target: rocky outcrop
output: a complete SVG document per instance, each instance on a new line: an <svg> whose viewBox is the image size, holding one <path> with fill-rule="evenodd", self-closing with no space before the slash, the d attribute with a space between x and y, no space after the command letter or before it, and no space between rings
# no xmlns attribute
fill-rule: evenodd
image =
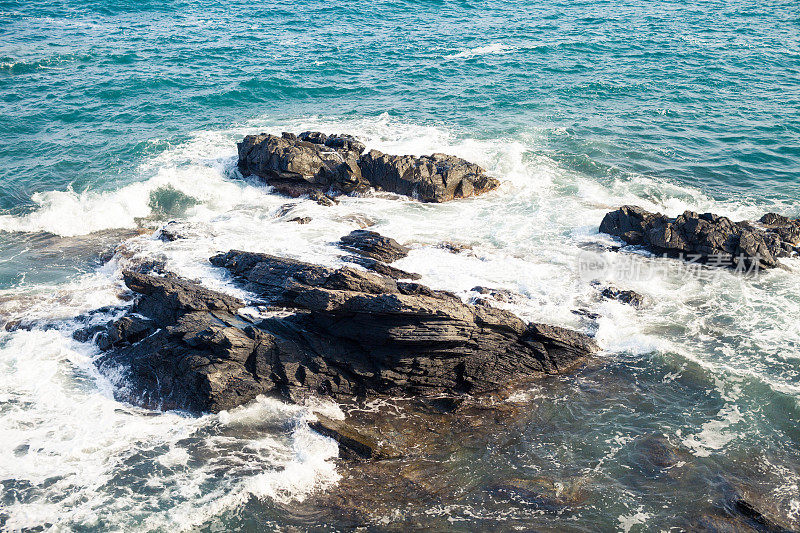
<svg viewBox="0 0 800 533"><path fill-rule="evenodd" d="M709 213L701 214L687 211L674 219L659 213L651 213L636 206L624 206L605 215L600 227L600 231L620 238L628 244L642 246L655 252L676 256L683 254L684 258L718 266L751 268L755 267L770 268L778 266L778 259L800 253L800 220L787 218L773 213L765 214L758 223L746 221L734 222L727 218Z"/></svg>
<svg viewBox="0 0 800 533"><path fill-rule="evenodd" d="M340 247L347 250L354 252L363 256L388 263L398 260L407 256L410 249L400 244L395 240L391 238L385 237L376 232L360 229L352 231L350 234L343 236L340 240Z"/></svg>
<svg viewBox="0 0 800 533"><path fill-rule="evenodd" d="M410 250L393 239L385 237L375 232L364 230L355 230L340 239L339 247L354 254L343 258L345 261L360 265L374 272L397 280L402 279L416 280L421 278L418 274L405 271L387 264L407 256Z"/></svg>
<svg viewBox="0 0 800 533"><path fill-rule="evenodd" d="M240 405L260 394L276 394L293 400L310 392L338 398L362 398L380 395L414 395L483 393L546 375L571 371L597 348L587 335L555 326L525 323L513 314L487 306L465 304L454 295L346 267L333 269L270 255L233 251L211 258L213 264L227 269L248 289L269 305L282 307L280 312L255 315L242 310L246 303L177 277L125 272L124 282L137 296L132 309L122 319L75 333L81 340L92 338L107 352L96 361L102 370L123 369L128 387L119 394L144 405L215 412Z"/></svg>
<svg viewBox="0 0 800 533"><path fill-rule="evenodd" d="M363 187L358 160L364 146L348 135L327 136L316 132L305 132L298 136L286 132L280 137L268 134L248 135L238 145L238 166L242 174L246 176L254 175L261 178L280 192L289 196L295 197L314 192L323 192L332 188L342 192L351 192Z"/></svg>
<svg viewBox="0 0 800 533"><path fill-rule="evenodd" d="M389 155L376 150L371 150L360 158L359 163L363 178L374 188L413 197L425 202L442 202L481 194L497 187L500 183L497 179L486 176L483 168L456 157L439 153L421 157Z"/></svg>
<svg viewBox="0 0 800 533"><path fill-rule="evenodd" d="M644 305L646 299L643 295L632 290L620 289L612 285L604 286L597 281L591 283L599 292L599 294L602 298L610 300L615 300L628 305L638 308Z"/></svg>
<svg viewBox="0 0 800 533"><path fill-rule="evenodd" d="M457 157L441 154L418 157L408 155L400 156L384 154L375 149L363 155L364 145L349 135L328 135L318 132L305 132L298 135L283 133L280 137L268 134L248 135L238 145L238 168L244 176L257 176L283 194L295 197L310 194L319 194L329 191L336 193L348 193L365 190L370 187L413 197L425 202L441 202L480 194L497 187L500 181L486 176L483 168Z"/></svg>

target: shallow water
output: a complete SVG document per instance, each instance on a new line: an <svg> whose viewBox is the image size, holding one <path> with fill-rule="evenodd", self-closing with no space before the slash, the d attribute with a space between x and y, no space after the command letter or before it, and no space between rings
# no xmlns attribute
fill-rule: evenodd
<svg viewBox="0 0 800 533"><path fill-rule="evenodd" d="M692 276L676 261L604 251L604 280L645 294L649 304L641 310L599 299L582 268L588 252L612 241L596 232L605 211L627 202L674 215L688 209L750 219L770 210L800 216L800 16L794 3L556 2L533 6L521 2L241 3L82 2L52 6L0 1L0 301L0 311L8 320L65 319L60 329L0 333L0 527L106 530L258 529L259 525L294 524L302 528L347 527L342 517L312 507L339 483L335 444L311 432L305 423L313 406L293 407L265 399L232 413L194 418L177 413L152 413L114 401L111 388L122 384L93 370L94 348L70 340L71 316L121 301L120 271L132 255L165 257L169 269L222 290L237 291L206 259L230 248L266 251L334 265L341 261L332 243L368 218L378 230L414 248L397 266L423 275L422 282L470 298L475 285L508 288L520 296L506 306L525 318L592 331L603 349L601 363L524 395L531 412L521 426L466 450L436 474L457 490L378 521L441 529L520 528L634 531L691 528L696 517L716 508L727 483L744 483L791 520L800 520L800 292L799 263L749 279L725 271ZM354 133L370 147L397 153L447 152L471 159L505 181L499 190L482 197L438 206L378 195L344 199L334 208L279 197L260 187L234 179L235 143L246 133L310 130ZM510 478L581 479L587 498L573 509L553 511L522 498L486 491L492 480ZM641 451L653 434L665 437L684 463L674 472L654 471ZM192 238L163 244L152 233L171 218L187 222ZM471 244L472 252L453 254L435 246L444 240ZM580 307L601 315L593 322L571 312ZM311 216L307 226L285 222L294 216ZM279 216L284 204L295 204L290 216Z"/></svg>

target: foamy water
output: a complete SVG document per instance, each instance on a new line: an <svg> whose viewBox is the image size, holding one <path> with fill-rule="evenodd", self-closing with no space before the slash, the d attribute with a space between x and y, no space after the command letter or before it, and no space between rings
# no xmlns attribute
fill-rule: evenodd
<svg viewBox="0 0 800 533"><path fill-rule="evenodd" d="M663 387L701 373L718 405L708 412L673 414L664 429L698 459L739 450L776 434L770 417L758 404L780 398L800 407L800 323L800 284L797 261L787 263L796 271L775 270L752 280L721 271L705 280L686 275L680 262L616 252L598 252L610 267L601 281L643 293L649 302L644 310L601 299L579 268L585 252L613 242L596 231L603 214L619 205L631 203L673 215L685 210L712 211L739 219L759 217L768 206L792 215L785 205L747 205L735 200L719 202L691 188L640 176L599 181L566 169L539 153L537 132L511 138L476 139L460 131L399 121L386 115L370 119L309 118L282 122L261 118L228 130L196 132L190 140L141 163L135 183L104 192L51 191L35 194L36 208L28 214L0 216L1 230L81 235L104 229L153 226L153 196L169 187L192 200L179 218L189 238L164 243L149 232L124 242L124 251L97 271L54 286L21 286L3 292L2 312L12 318L64 319L103 305L121 304L120 271L130 256L165 258L168 269L217 289L246 296L206 260L216 252L237 249L272 253L329 265L341 264L335 241L368 219L372 229L413 247L411 253L395 266L422 274L422 283L471 299L475 285L506 288L518 296L503 305L526 319L572 327L595 334L608 365L645 356L657 367ZM180 530L200 525L255 498L270 501L301 500L336 483L336 444L311 432L305 422L311 410L264 398L230 413L193 418L179 413L153 413L112 400L113 376L99 376L92 365L95 349L71 340L68 320L58 329L3 333L0 355L0 466L7 528L52 527L57 529ZM370 147L393 153L451 153L478 163L503 180L501 188L484 196L438 205L380 194L341 198L340 204L326 208L308 200L283 198L258 185L234 179L235 142L247 133L311 130L353 133ZM621 530L633 531L655 513L658 505L630 495L622 499L628 510L617 519ZM613 476L617 451L634 437L614 434L595 469ZM630 264L660 268L654 277L634 279L624 273ZM437 246L446 240L472 246L470 250L456 255ZM798 512L798 499L788 491L781 502ZM601 315L592 322L571 311L582 308ZM785 466L788 486L797 486L797 474ZM308 225L286 221L297 216L312 217Z"/></svg>

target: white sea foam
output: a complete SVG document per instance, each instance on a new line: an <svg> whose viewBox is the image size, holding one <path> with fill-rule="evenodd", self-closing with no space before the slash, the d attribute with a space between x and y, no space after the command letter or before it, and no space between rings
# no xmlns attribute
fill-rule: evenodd
<svg viewBox="0 0 800 533"><path fill-rule="evenodd" d="M466 50L446 56L448 58L462 58L469 59L478 56L496 54L506 54L515 51L515 47L500 42L496 42L487 45L481 46Z"/></svg>
<svg viewBox="0 0 800 533"><path fill-rule="evenodd" d="M644 512L643 506L640 507L630 515L622 515L618 517L620 528L624 533L629 533L636 525L645 525L650 517L648 513Z"/></svg>
<svg viewBox="0 0 800 533"><path fill-rule="evenodd" d="M121 404L112 398L110 384L95 373L89 348L69 340L59 331L17 332L0 346L0 401L3 405L0 421L0 472L4 491L12 491L19 496L3 510L9 517L5 527L14 530L46 525L60 530L92 526L108 530L188 529L254 496L284 501L299 499L337 479L331 459L338 453L334 442L311 432L304 420L306 409L263 398L234 412L196 418L170 412L155 414ZM287 434L279 429L287 424L294 427Z"/></svg>
<svg viewBox="0 0 800 533"><path fill-rule="evenodd" d="M155 190L169 186L197 200L183 218L194 237L166 243L146 234L126 242L127 254L164 257L170 270L244 297L223 273L207 262L209 255L234 248L273 253L331 265L339 264L338 238L358 226L356 219L374 221L373 229L411 245L413 251L396 266L422 274L422 282L469 298L475 285L506 288L519 296L502 305L527 319L586 329L588 322L570 311L583 307L601 315L594 325L598 341L608 354L671 353L698 363L720 379L756 377L774 390L800 398L785 348L797 340L800 287L796 277L780 270L753 282L726 273L708 282L684 277L675 262L639 256L634 261L666 263L662 276L647 281L615 276L601 281L643 293L650 302L643 312L616 302L603 302L576 269L583 247L609 241L595 231L605 212L625 202L673 214L687 209L716 212L749 219L764 210L737 202L717 202L691 188L640 176L602 182L565 170L537 152L537 136L483 140L466 137L448 129L404 123L385 116L367 119L332 120L313 117L280 124L261 118L225 131L197 133L193 139L141 164L139 181L110 192L45 192L35 198L40 207L28 215L0 217L0 229L78 235L109 228L134 227L151 214L150 197ZM48 524L117 526L129 522L145 528L189 528L253 496L282 499L300 497L337 480L331 461L336 445L310 431L304 420L311 407L290 407L264 399L238 411L196 419L169 413L154 415L114 402L107 382L93 374L90 354L56 330L8 333L0 352L0 400L9 406L0 414L1 477L35 485L27 499L11 506L9 528ZM476 162L505 181L499 191L449 204L426 204L378 195L344 198L332 208L270 194L263 188L226 177L235 160L235 141L253 131L300 131L308 129L354 133L372 148L394 153L450 152ZM65 317L119 301L119 269L126 260L122 254L99 272L58 286L17 288L0 293L0 312L9 316ZM742 431L735 398L729 397L724 407L698 430L684 433L684 442L700 455L722 449ZM453 254L435 246L445 240L473 245L471 251ZM721 338L751 351L733 358L719 348ZM172 511L158 506L159 496L145 498L148 490L171 501ZM139 488L114 496L123 479ZM296 215L312 217L306 226L285 222ZM608 253L610 262L631 261L626 254ZM234 468L231 476L214 477L223 468ZM287 203L293 207L289 215L280 215ZM720 385L720 395L733 390ZM775 357L758 358L765 350Z"/></svg>

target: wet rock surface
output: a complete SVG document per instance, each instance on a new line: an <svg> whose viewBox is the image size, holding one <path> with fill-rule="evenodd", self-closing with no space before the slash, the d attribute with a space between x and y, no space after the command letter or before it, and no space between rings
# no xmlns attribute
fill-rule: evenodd
<svg viewBox="0 0 800 533"><path fill-rule="evenodd" d="M367 269L379 274L398 280L417 280L422 277L418 274L405 271L377 260L361 256L347 256L342 259L351 263L360 265Z"/></svg>
<svg viewBox="0 0 800 533"><path fill-rule="evenodd" d="M375 232L360 229L340 238L339 247L353 255L343 257L345 261L360 265L367 269L382 275L398 280L402 279L411 280L421 279L418 274L405 271L387 264L407 256L410 249L398 243L394 239L385 237Z"/></svg>
<svg viewBox="0 0 800 533"><path fill-rule="evenodd" d="M598 284L593 284L598 290L602 298L610 300L615 300L628 305L638 308L644 305L646 301L645 297L643 295L632 290L623 289L613 286L602 286Z"/></svg>
<svg viewBox="0 0 800 533"><path fill-rule="evenodd" d="M795 255L800 251L800 221L772 213L765 214L758 223L746 221L734 222L728 218L709 213L701 214L687 211L674 219L659 213L652 213L635 206L624 206L605 215L600 227L600 231L620 238L630 245L639 245L657 253L679 256L715 266L750 268L770 268L778 266L778 259Z"/></svg>
<svg viewBox="0 0 800 533"><path fill-rule="evenodd" d="M422 519L416 509L466 511L485 506L524 513L531 512L541 517L543 525L551 517L570 513L593 502L593 478L574 472L557 479L524 471L501 468L504 459L498 458L498 469L480 471L469 468L472 454L495 454L514 446L530 422L531 407L526 400L515 400L509 390L478 397L472 396L456 398L404 398L363 403L342 403L345 419L335 421L349 432L390 442L392 450L400 454L393 457L367 461L340 446L338 469L342 477L336 486L301 503L292 504L305 513L333 516L356 525L372 524L382 530L403 531L419 529L448 531L453 529L450 512L431 514Z"/></svg>
<svg viewBox="0 0 800 533"><path fill-rule="evenodd" d="M788 533L797 531L800 524L786 516L764 495L748 488L741 484L731 483L726 483L724 487L724 498L722 504L724 510L728 513L735 523L745 524L758 531L773 533Z"/></svg>
<svg viewBox="0 0 800 533"><path fill-rule="evenodd" d="M339 456L345 459L355 460L368 459L377 460L396 459L402 457L402 452L391 444L386 442L385 437L377 430L375 425L358 427L350 421L332 419L318 414L317 420L309 423L310 427L319 433L334 439L339 445Z"/></svg>
<svg viewBox="0 0 800 533"><path fill-rule="evenodd" d="M444 154L434 154L422 157L390 155L374 150L362 155L365 146L350 135L328 135L318 132L305 132L298 135L283 133L280 137L270 134L248 135L238 145L238 168L244 176L257 176L283 194L294 197L321 193L330 190L340 194L361 191L371 188L413 197L425 202L442 202L484 193L497 187L500 181L485 175L484 169L457 157Z"/></svg>
<svg viewBox="0 0 800 533"><path fill-rule="evenodd" d="M187 238L188 230L187 225L176 221L170 221L159 229L156 237L165 242L172 242L181 239Z"/></svg>
<svg viewBox="0 0 800 533"><path fill-rule="evenodd" d="M375 232L361 229L354 231L340 239L340 247L347 250L354 252L363 256L388 263L398 260L407 256L410 249L400 244L395 240L391 238L383 236Z"/></svg>
<svg viewBox="0 0 800 533"><path fill-rule="evenodd" d="M497 179L486 176L483 168L459 158L444 154L434 154L422 157L389 155L376 150L372 150L360 158L359 162L364 179L374 188L413 197L425 202L442 202L481 194L496 188L500 184Z"/></svg>
<svg viewBox="0 0 800 533"><path fill-rule="evenodd" d="M238 145L238 167L244 176L254 175L263 179L282 193L293 197L334 188L342 192L351 192L363 186L360 169L357 161L364 147L350 136L342 135L327 136L316 132L305 132L297 136L286 132L280 137L268 134L248 135Z"/></svg>
<svg viewBox="0 0 800 533"><path fill-rule="evenodd" d="M292 400L310 393L340 398L365 398L379 396L481 393L574 369L596 350L595 342L584 334L555 326L526 323L509 312L482 305L468 305L452 294L346 267L334 269L264 254L233 251L213 257L210 262L231 272L242 285L270 305L283 308L282 312L258 317L242 312L245 302L169 274L162 276L126 271L123 280L137 298L130 312L100 329L75 333L80 340L93 338L106 353L96 361L101 369L124 368L130 388L120 393L145 405L215 412L242 404L261 394L276 394Z"/></svg>

